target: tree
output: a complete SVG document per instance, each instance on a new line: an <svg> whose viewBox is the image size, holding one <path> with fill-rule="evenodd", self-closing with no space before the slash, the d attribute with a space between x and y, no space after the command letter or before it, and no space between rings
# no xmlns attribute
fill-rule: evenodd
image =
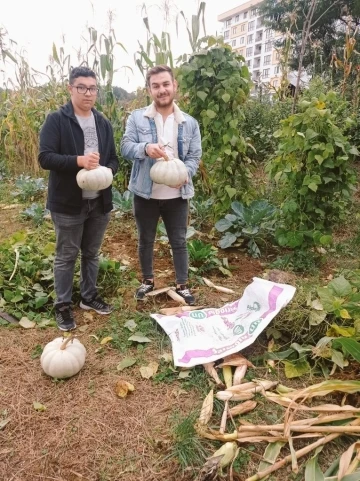
<svg viewBox="0 0 360 481"><path fill-rule="evenodd" d="M301 57L303 67L313 73L322 73L330 68L331 59L334 52L344 47L344 33L347 25L353 32L360 23L360 4L359 0L317 0L312 16L310 27L307 22L312 0L265 0L260 9L261 13L267 18L266 24L273 30L285 33L291 29L294 41L293 52L290 67L298 71L299 62ZM310 29L305 47L303 44L304 34L309 26ZM281 47L281 40L277 42Z"/></svg>

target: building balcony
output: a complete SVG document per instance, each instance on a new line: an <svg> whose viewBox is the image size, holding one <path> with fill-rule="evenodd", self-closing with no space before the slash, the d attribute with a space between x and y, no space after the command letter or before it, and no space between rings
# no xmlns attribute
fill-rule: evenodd
<svg viewBox="0 0 360 481"><path fill-rule="evenodd" d="M260 79L260 70L257 70L253 69L252 78L252 80L256 81Z"/></svg>
<svg viewBox="0 0 360 481"><path fill-rule="evenodd" d="M262 51L262 46L260 45L255 45L254 56L261 55Z"/></svg>
<svg viewBox="0 0 360 481"><path fill-rule="evenodd" d="M260 68L261 62L260 58L255 58L257 59L254 59L253 67L254 69L259 68Z"/></svg>
<svg viewBox="0 0 360 481"><path fill-rule="evenodd" d="M261 17L257 19L256 24L256 29L263 28L264 26L263 18Z"/></svg>
<svg viewBox="0 0 360 481"><path fill-rule="evenodd" d="M264 32L260 31L256 33L255 42L255 43L260 42L264 41L263 40L263 33Z"/></svg>

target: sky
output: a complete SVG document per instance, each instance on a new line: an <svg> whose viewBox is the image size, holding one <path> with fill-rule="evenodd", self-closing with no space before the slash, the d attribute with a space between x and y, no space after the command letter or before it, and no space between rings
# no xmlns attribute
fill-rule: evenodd
<svg viewBox="0 0 360 481"><path fill-rule="evenodd" d="M134 55L139 47L138 41L146 45L146 31L143 21L142 5L146 5L151 31L159 36L164 29L170 33L173 53L175 58L181 54L191 52L184 20L179 19L179 36L176 35L175 17L182 10L191 23L191 15L197 13L199 0L166 0L170 5L170 21L167 26L164 17L163 0L30 0L9 0L1 11L0 26L7 31L7 44L10 39L16 41L16 49L26 56L31 67L41 72L46 70L52 50L53 42L59 47L63 46L66 54L70 54L73 67L77 62L76 52L82 46L87 45L83 39L89 37L88 28L93 27L100 33L107 34L109 25L108 12L112 11L114 19L112 23L117 41L122 43L126 49L127 53L118 47L115 55L117 72L114 78L114 84L130 92L143 85L143 77L134 62ZM207 34L221 34L221 25L217 20L218 15L243 3L246 0L206 0L205 21ZM0 66L0 74L1 84L9 78L14 78L13 70L9 62ZM133 73L124 67L129 66L133 69Z"/></svg>

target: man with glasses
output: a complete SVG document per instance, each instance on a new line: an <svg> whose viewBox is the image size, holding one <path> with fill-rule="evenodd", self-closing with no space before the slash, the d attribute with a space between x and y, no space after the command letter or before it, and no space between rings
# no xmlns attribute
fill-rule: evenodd
<svg viewBox="0 0 360 481"><path fill-rule="evenodd" d="M59 329L66 331L76 328L71 306L74 273L76 260L81 250L81 267L80 288L81 298L80 307L87 310L91 309L100 314L109 314L112 310L112 306L106 303L98 294L96 284L98 273L98 256L112 208L112 195L111 186L101 191L91 191L83 190L77 185L76 174L83 168L90 170L95 169L100 165L109 168L114 176L118 168L118 164L112 128L110 122L94 108L98 91L95 72L86 67L76 67L71 70L68 88L71 98L69 102L58 110L48 115L40 133L39 161L42 168L50 171L48 189L47 207L50 211L55 228L56 238L56 252L54 266L55 294L55 316Z"/></svg>

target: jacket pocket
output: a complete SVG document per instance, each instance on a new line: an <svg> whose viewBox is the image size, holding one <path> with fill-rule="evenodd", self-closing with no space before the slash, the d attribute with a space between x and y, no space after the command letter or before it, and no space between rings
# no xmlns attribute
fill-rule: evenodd
<svg viewBox="0 0 360 481"><path fill-rule="evenodd" d="M152 137L151 133L151 129L148 127L144 127L138 126L137 128L139 140L140 142L143 141L151 141Z"/></svg>

